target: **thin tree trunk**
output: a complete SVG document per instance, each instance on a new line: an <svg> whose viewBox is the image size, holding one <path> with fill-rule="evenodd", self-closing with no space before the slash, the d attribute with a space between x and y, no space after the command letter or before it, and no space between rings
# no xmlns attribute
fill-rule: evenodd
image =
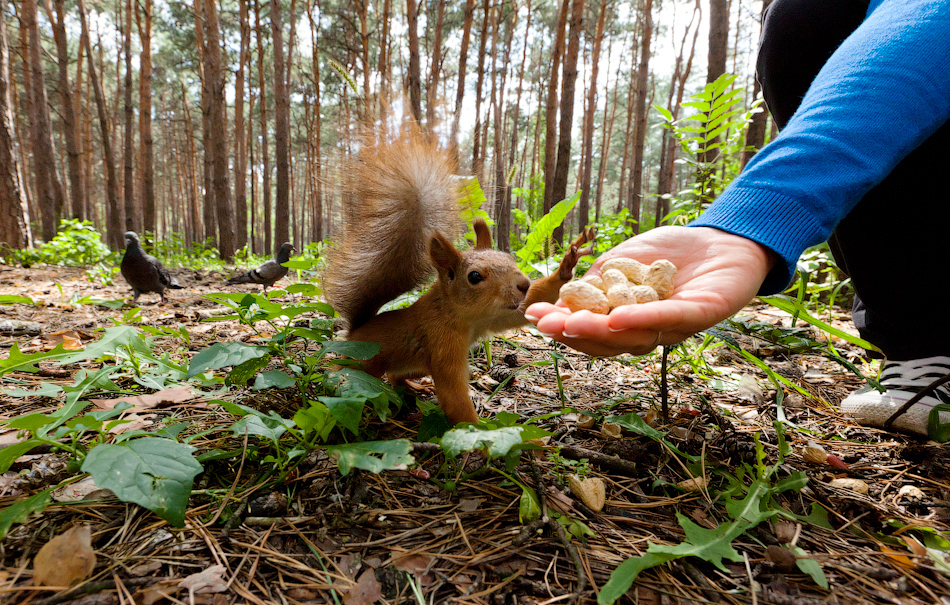
<svg viewBox="0 0 950 605"><path fill-rule="evenodd" d="M637 86L634 129L634 153L632 165L630 169L630 183L627 195L627 206L634 233L639 233L640 212L642 199L643 166L647 116L647 105L646 101L649 81L649 63L651 52L651 40L653 27L652 16L652 8L653 0L642 0L641 9L641 44L639 54L639 63L637 75Z"/></svg>
<svg viewBox="0 0 950 605"><path fill-rule="evenodd" d="M444 16L446 0L434 0L438 4L433 43L431 49L431 64L429 80L427 84L426 101L427 129L431 134L436 125L436 109L439 105L438 98L438 87L442 62L442 43Z"/></svg>
<svg viewBox="0 0 950 605"><path fill-rule="evenodd" d="M204 11L204 0L194 0L193 5L196 22L195 31L198 61L198 71L201 84L202 136L202 165L203 169L202 174L203 194L202 217L204 225L204 240L217 242L217 233L215 216L216 210L212 180L213 170L213 156L212 151L210 115L211 111L211 85L209 81L207 66L207 44L205 40Z"/></svg>
<svg viewBox="0 0 950 605"><path fill-rule="evenodd" d="M262 189L263 223L262 228L264 233L263 242L264 250L270 252L274 247L272 243L272 228L271 179L270 154L268 128L264 45L263 30L261 26L259 1L255 0L255 23L258 54L258 60L260 120L261 137L262 179Z"/></svg>
<svg viewBox="0 0 950 605"><path fill-rule="evenodd" d="M449 141L453 155L458 159L458 153L460 121L464 96L468 51L470 43L471 28L474 17L475 0L466 0L464 16L462 36L459 54L459 72L455 106Z"/></svg>
<svg viewBox="0 0 950 605"><path fill-rule="evenodd" d="M210 121L211 133L212 177L218 233L218 245L220 257L227 262L233 261L235 249L234 214L230 191L229 172L227 102L225 92L225 80L219 21L216 0L205 0L205 33L207 56L206 62L207 70L206 76L210 90Z"/></svg>
<svg viewBox="0 0 950 605"><path fill-rule="evenodd" d="M32 237L27 203L19 164L16 153L14 120L13 115L13 101L11 93L10 51L7 36L6 20L0 20L0 243L15 249L22 249L32 247ZM0 14L6 14L6 0L0 0Z"/></svg>
<svg viewBox="0 0 950 605"><path fill-rule="evenodd" d="M65 203L64 193L56 171L55 157L43 66L41 60L42 52L35 0L25 0L22 5L21 15L22 25L26 30L28 35L32 98L32 127L34 152L35 156L36 193L40 203L43 235L44 241L50 241L56 235L59 216L63 215Z"/></svg>
<svg viewBox="0 0 950 605"><path fill-rule="evenodd" d="M314 85L314 150L313 154L316 174L314 184L313 235L314 241L321 241L325 237L323 217L323 200L322 179L320 175L322 166L321 145L321 133L322 125L321 114L322 110L321 101L321 89L319 55L319 48L317 44L317 28L313 16L315 7L319 11L319 1L308 11L310 21L312 44L312 73Z"/></svg>
<svg viewBox="0 0 950 605"><path fill-rule="evenodd" d="M409 67L407 75L407 81L411 115L418 124L422 124L421 89L421 75L418 32L417 0L406 0L406 14L408 34Z"/></svg>
<svg viewBox="0 0 950 605"><path fill-rule="evenodd" d="M754 115L747 129L745 143L745 148L742 153L741 166L743 169L748 162L764 144L767 130L768 114L768 112L763 109ZM752 101L756 101L761 94L761 88L759 84L758 78L754 78ZM771 4L771 0L764 0L762 6L760 18L760 24L764 19L767 7Z"/></svg>
<svg viewBox="0 0 950 605"><path fill-rule="evenodd" d="M118 185L116 181L116 169L109 128L105 100L95 63L87 23L84 0L78 0L81 25L86 46L86 52L90 82L94 91L100 129L103 158L106 168L106 187L108 226L108 240L113 249L119 250L123 245L121 209L119 203Z"/></svg>
<svg viewBox="0 0 950 605"><path fill-rule="evenodd" d="M600 55L607 13L609 9L607 0L601 0L598 19L595 31L591 56L591 72L584 128L584 144L586 151L583 160L583 172L580 185L581 191L581 196L578 207L578 231L583 230L589 221L590 190L591 186L593 161L593 151L594 119L597 108L597 91Z"/></svg>
<svg viewBox="0 0 950 605"><path fill-rule="evenodd" d="M290 152L289 148L290 126L290 103L288 87L289 70L286 68L282 32L281 0L271 0L271 25L274 54L275 106L275 138L276 172L275 244L279 245L290 240L289 225L290 201Z"/></svg>
<svg viewBox="0 0 950 605"><path fill-rule="evenodd" d="M47 10L49 20L53 26L54 40L56 45L59 76L59 92L63 108L62 119L63 136L66 144L67 162L72 214L74 218L83 219L86 196L82 178L81 161L82 153L78 135L78 129L74 101L68 75L69 55L66 37L64 0L56 0L55 9L55 17Z"/></svg>
<svg viewBox="0 0 950 605"><path fill-rule="evenodd" d="M507 69L510 59L511 47L514 28L517 17L517 10L511 10L511 18L506 20L505 49L501 61L497 97L494 93L494 144L493 157L495 169L496 227L496 238L498 249L507 252L511 251L510 236L511 213L509 192L510 186L506 172L506 165L504 149L504 132L503 113ZM504 4L498 9L499 13L506 5Z"/></svg>
<svg viewBox="0 0 950 605"><path fill-rule="evenodd" d="M487 42L490 26L491 0L485 0L483 7L483 18L477 69L478 78L475 90L476 99L475 110L475 125L473 139L472 172L479 181L483 180L482 168L483 160L480 147L481 119L481 104L485 70L484 65Z"/></svg>
<svg viewBox="0 0 950 605"><path fill-rule="evenodd" d="M570 31L567 50L565 54L560 109L560 118L557 157L554 178L552 182L552 203L566 198L566 194L571 150L574 101L577 73L577 64L580 36L583 20L584 0L572 0L572 12L570 20ZM552 235L554 242L559 246L563 240L563 225L558 225Z"/></svg>
<svg viewBox="0 0 950 605"><path fill-rule="evenodd" d="M391 71L389 47L390 43L391 0L383 0L383 8L380 16L382 23L379 44L378 71L380 75L380 84L377 96L378 115L384 121L387 114L387 109L391 96L390 84L391 80ZM319 111L317 116L319 120Z"/></svg>
<svg viewBox="0 0 950 605"><path fill-rule="evenodd" d="M154 147L152 117L152 56L151 52L153 7L152 0L136 3L136 20L142 47L140 55L139 105L140 169L143 218L143 228L146 233L158 234L154 165Z"/></svg>
<svg viewBox="0 0 950 605"><path fill-rule="evenodd" d="M239 4L240 39L239 62L234 84L235 96L234 107L235 141L234 199L235 203L235 248L239 250L247 247L248 237L248 207L246 190L247 182L247 138L245 132L245 70L249 60L249 45L250 33L247 0L238 0Z"/></svg>
<svg viewBox="0 0 950 605"><path fill-rule="evenodd" d="M554 181L557 156L557 116L561 57L564 51L564 38L570 0L562 0L556 24L554 47L552 48L550 80L545 109L544 177L545 185L544 189L543 214L549 212L554 205Z"/></svg>
<svg viewBox="0 0 950 605"><path fill-rule="evenodd" d="M132 99L132 89L133 85L131 51L131 42L132 0L126 0L124 10L122 54L124 58L125 70L123 89L124 130L123 135L123 157L124 167L123 188L125 215L125 230L130 231L139 230L136 219L138 214L135 204L133 165L134 161L133 144L133 132L134 110Z"/></svg>

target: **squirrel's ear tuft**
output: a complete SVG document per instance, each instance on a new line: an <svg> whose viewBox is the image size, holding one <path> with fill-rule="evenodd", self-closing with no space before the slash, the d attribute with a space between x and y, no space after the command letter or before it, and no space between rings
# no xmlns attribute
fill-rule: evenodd
<svg viewBox="0 0 950 605"><path fill-rule="evenodd" d="M439 232L435 232L433 235L429 245L429 252L432 263L440 275L452 280L463 260L461 253Z"/></svg>
<svg viewBox="0 0 950 605"><path fill-rule="evenodd" d="M473 223L473 228L476 235L476 242L475 249L492 249L492 238L490 230L486 222L481 218L476 218Z"/></svg>

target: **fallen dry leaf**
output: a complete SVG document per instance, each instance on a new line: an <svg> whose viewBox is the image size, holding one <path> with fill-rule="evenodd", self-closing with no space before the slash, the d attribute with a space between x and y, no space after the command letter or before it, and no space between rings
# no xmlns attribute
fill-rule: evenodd
<svg viewBox="0 0 950 605"><path fill-rule="evenodd" d="M91 545L91 528L87 525L72 527L61 534L53 538L42 547L34 558L34 572L33 581L35 586L70 586L83 580L91 574L96 564L96 557Z"/></svg>
<svg viewBox="0 0 950 605"><path fill-rule="evenodd" d="M44 337L49 343L43 347L48 350L52 350L61 343L66 351L76 351L84 349L80 336L75 330L66 330L44 335Z"/></svg>
<svg viewBox="0 0 950 605"><path fill-rule="evenodd" d="M186 577L179 582L179 587L187 589L190 593L197 594L201 594L219 592L224 592L227 588L227 583L223 577L226 570L223 565L214 565L202 571Z"/></svg>
<svg viewBox="0 0 950 605"><path fill-rule="evenodd" d="M594 477L586 478L582 480L574 474L568 478L568 484L572 493L577 497L590 509L595 512L601 512L605 503L605 484L600 478Z"/></svg>
<svg viewBox="0 0 950 605"><path fill-rule="evenodd" d="M367 568L360 576L357 582L343 598L344 605L371 605L377 601L382 597L381 591L382 587L381 583L376 579L374 570Z"/></svg>
<svg viewBox="0 0 950 605"><path fill-rule="evenodd" d="M133 407L127 410L126 413L143 411L155 408L163 404L170 403L174 404L193 400L198 397L191 392L191 386L183 385L149 394L111 399L93 399L89 400L97 407L104 410L112 409L118 404L124 402L130 403Z"/></svg>

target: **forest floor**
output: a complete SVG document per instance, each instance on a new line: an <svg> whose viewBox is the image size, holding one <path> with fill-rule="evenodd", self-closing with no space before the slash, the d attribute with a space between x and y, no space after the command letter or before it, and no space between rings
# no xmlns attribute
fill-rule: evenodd
<svg viewBox="0 0 950 605"><path fill-rule="evenodd" d="M491 397L500 379L481 353L474 356L472 391L482 418L509 411L552 432L543 449L524 452L514 469L500 466L457 483L447 482L443 451L417 441L420 415L411 404L387 422L372 421L361 429L375 440L408 439L417 463L404 470L342 472L321 447L300 456L295 472L273 486L264 445L231 429L236 420L221 404L222 400L291 418L299 404L292 389L193 388L125 412L143 432L187 422L179 436L205 455L181 527L175 527L144 508L72 482L41 511L9 521L3 510L42 490L83 476L62 452L35 450L19 457L0 482L0 603L430 603L489 604L596 603L613 571L626 560L652 552L624 568L630 573L643 569L617 603L798 603L950 603L948 501L950 497L950 456L946 447L917 437L858 426L838 412L837 403L864 381L830 356L825 338L774 308L759 304L743 310L729 346L722 340L698 336L670 354L667 373L670 423L661 422L661 354L596 360L558 345L559 372L551 365L553 345L525 330L492 344L493 357L518 370L515 378ZM95 303L129 296L121 276L112 287L89 282L84 270L44 266L27 269L0 266L0 294L27 296L36 304L0 304L0 318L38 322L42 333L22 336L0 335L0 348L29 354L65 340L84 347L100 338L100 330L122 321L125 311ZM206 321L222 309L203 294L240 289L223 285L226 275L173 270L186 289L169 291L167 304L144 294L133 325L188 329L189 343L166 335L155 339L155 351L185 358L215 342L255 340L254 332L235 321ZM92 575L77 589L56 592L33 587L34 558L45 543L74 524L89 526L97 560ZM98 366L39 363L39 372L7 373L5 386L73 385L78 372ZM63 392L55 396L0 397L0 419L52 413L63 406ZM605 484L606 501L601 511L592 510L570 492L567 477L576 471ZM523 485L537 492L544 516L534 523L521 522ZM873 374L875 365L846 342L833 347L855 366ZM808 443L832 453L831 464L806 462L802 453ZM742 331L766 327L784 338L779 346ZM17 431L0 427L0 449L18 442ZM846 311L821 319L849 331ZM431 400L429 384L422 379L414 395ZM774 423L784 413L784 439ZM464 469L484 463L474 455Z"/></svg>

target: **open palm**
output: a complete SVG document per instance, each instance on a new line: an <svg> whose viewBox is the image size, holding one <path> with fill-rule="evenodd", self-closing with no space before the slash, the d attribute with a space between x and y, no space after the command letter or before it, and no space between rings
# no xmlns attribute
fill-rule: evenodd
<svg viewBox="0 0 950 605"><path fill-rule="evenodd" d="M774 255L753 241L712 228L660 227L628 240L604 254L590 270L598 274L600 265L611 257L630 257L647 264L659 259L667 259L678 267L674 291L670 299L643 304L622 306L605 315L584 311L574 313L560 305L537 303L527 309L526 315L542 333L590 355L609 356L623 353L644 354L659 345L674 344L733 315L753 298L775 261Z"/></svg>

